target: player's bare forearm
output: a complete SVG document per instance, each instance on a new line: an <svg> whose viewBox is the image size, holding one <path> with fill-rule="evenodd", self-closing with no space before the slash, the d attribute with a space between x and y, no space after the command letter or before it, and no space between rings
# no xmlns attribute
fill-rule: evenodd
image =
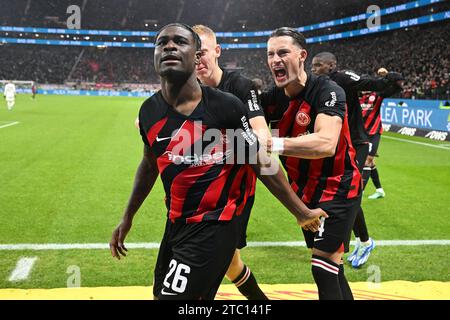
<svg viewBox="0 0 450 320"><path fill-rule="evenodd" d="M283 155L307 159L317 159L329 157L334 155L335 149L331 140L327 138L314 133L309 135L293 138L284 138L284 150L282 153Z"/></svg>
<svg viewBox="0 0 450 320"><path fill-rule="evenodd" d="M138 167L135 177L134 182L133 189L131 194L124 214L124 218L132 220L135 214L138 210L152 189L155 182L159 174L155 157L146 145L144 148L144 155L142 160Z"/></svg>
<svg viewBox="0 0 450 320"><path fill-rule="evenodd" d="M308 159L319 159L333 156L335 153L337 144L339 140L340 132L342 125L342 121L339 117L320 114L317 116L314 133L292 138L283 138L284 147L281 153L282 155Z"/></svg>
<svg viewBox="0 0 450 320"><path fill-rule="evenodd" d="M272 194L298 219L304 219L309 212L309 208L300 200L291 187L288 182L279 165L276 174L261 174L261 168L255 165L253 168L257 174L258 177Z"/></svg>
<svg viewBox="0 0 450 320"><path fill-rule="evenodd" d="M354 89L360 91L381 91L385 89L389 86L389 82L387 81L383 78L379 78L365 77L366 78L361 78L359 81L355 82Z"/></svg>
<svg viewBox="0 0 450 320"><path fill-rule="evenodd" d="M321 209L309 209L295 193L289 184L280 167L275 174L269 175L260 175L260 166L253 166L253 167L259 178L276 198L293 214L296 219L298 224L302 226L304 229L316 232L320 225L319 217L323 217L327 218L329 216Z"/></svg>
<svg viewBox="0 0 450 320"><path fill-rule="evenodd" d="M257 136L259 141L261 144L270 148L270 145L268 147L268 143L270 144L271 140L270 141L271 135L271 134L265 119L263 116L257 116L250 119L249 120L251 126Z"/></svg>

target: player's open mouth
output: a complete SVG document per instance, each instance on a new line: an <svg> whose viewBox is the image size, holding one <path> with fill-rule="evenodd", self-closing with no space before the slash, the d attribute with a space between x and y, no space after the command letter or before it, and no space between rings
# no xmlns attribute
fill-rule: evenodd
<svg viewBox="0 0 450 320"><path fill-rule="evenodd" d="M273 74L274 74L277 81L280 82L284 81L287 77L287 73L284 67L278 66L273 68Z"/></svg>

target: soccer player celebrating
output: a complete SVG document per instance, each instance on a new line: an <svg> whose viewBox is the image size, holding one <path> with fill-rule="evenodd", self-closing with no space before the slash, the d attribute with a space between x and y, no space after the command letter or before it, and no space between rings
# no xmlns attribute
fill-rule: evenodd
<svg viewBox="0 0 450 320"><path fill-rule="evenodd" d="M353 299L352 292L345 277L342 259L344 252L347 252L352 228L361 199L361 176L355 163L355 151L351 142L346 110L344 90L327 77L305 73L304 64L307 57L306 41L303 35L294 29L283 27L274 31L268 41L268 64L277 88L284 88L284 94L290 98L289 104L279 103L276 98L280 91L275 88L263 94L264 106L267 120L272 123L276 120L280 137L272 137L272 151L279 153L283 164L287 171L292 188L309 208L322 208L330 216L323 220L318 232L303 230L307 246L312 249L312 274L317 285L320 299Z"/></svg>
<svg viewBox="0 0 450 320"><path fill-rule="evenodd" d="M16 90L15 85L11 82L10 82L6 84L4 88L4 98L6 99L7 107L9 111L13 111L12 110L15 104L15 100Z"/></svg>
<svg viewBox="0 0 450 320"><path fill-rule="evenodd" d="M125 238L131 228L133 217L151 190L159 173L166 193L165 201L168 217L155 268L153 291L156 299L213 299L235 252L238 227L235 217L241 214L250 192L247 180L247 167L238 160L242 158L248 163L254 160L259 143L248 122L247 112L242 102L233 95L208 87L201 87L197 80L195 69L200 62L201 42L197 34L187 25L177 23L164 26L156 36L154 59L155 70L160 76L162 89L143 103L139 113L139 124L144 146L144 156L138 168L133 191L121 222L113 232L110 246L112 257L126 256ZM275 175L259 176L271 191L294 215L300 225L311 230L317 230L320 224L318 219L327 216L323 210L311 210L298 198L279 169ZM259 152L259 163L263 163L264 152ZM253 167L258 171L262 165L258 164ZM244 157L239 153L244 151Z"/></svg>
<svg viewBox="0 0 450 320"><path fill-rule="evenodd" d="M247 108L250 124L260 139L266 140L270 133L264 117L264 113L259 105L258 96L254 83L249 79L236 72L230 72L226 70L222 70L219 65L218 60L221 54L221 47L217 42L215 34L213 30L203 25L196 25L192 28L200 37L202 45L200 62L197 66L196 70L198 79L205 85L231 93L240 99ZM256 185L256 175L250 167L249 169L248 178L252 191L247 200L243 212L239 217L240 229L237 248L231 263L226 274L227 278L235 284L240 292L250 300L266 300L267 298L259 287L255 278L252 272L244 263L241 258L240 250L246 246L246 232L251 210L255 199L254 193Z"/></svg>
<svg viewBox="0 0 450 320"><path fill-rule="evenodd" d="M362 175L364 181L368 180L370 175L370 171L364 169L365 162L369 152L369 145L368 136L365 130L358 95L359 91L379 91L387 89L393 83L396 76L394 73L388 74L383 78L375 78L368 76L361 76L350 70L337 71L337 59L332 53L326 52L322 52L314 56L312 63L312 72L317 75L326 74L334 81L345 90L348 113L348 118L352 142L356 150L356 156L358 168ZM360 206L353 229L357 243L354 250L348 258L354 268L362 266L367 260L370 254L375 247L374 241L370 238L363 211Z"/></svg>
<svg viewBox="0 0 450 320"><path fill-rule="evenodd" d="M370 176L376 188L376 192L368 197L368 199L376 199L385 197L385 193L381 185L375 161L375 157L377 154L382 132L382 125L380 113L383 100L387 97L394 95L402 90L403 80L400 74L398 80L387 89L380 92L367 92L361 97L360 101L365 130L368 133L370 149L365 164L364 171L370 171ZM385 76L389 73L385 68L381 68L376 72L381 76ZM364 180L364 188L368 181L369 180Z"/></svg>
<svg viewBox="0 0 450 320"><path fill-rule="evenodd" d="M37 93L37 87L35 82L34 81L31 88L32 94L32 99L34 100Z"/></svg>

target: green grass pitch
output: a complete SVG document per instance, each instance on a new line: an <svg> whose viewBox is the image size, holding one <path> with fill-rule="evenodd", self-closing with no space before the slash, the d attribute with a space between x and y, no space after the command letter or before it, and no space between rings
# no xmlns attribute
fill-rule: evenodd
<svg viewBox="0 0 450 320"><path fill-rule="evenodd" d="M27 95L19 95L14 110L9 112L4 101L0 99L0 126L16 121L20 124L0 129L0 244L41 243L108 243L113 229L119 221L131 190L135 171L142 156L142 141L133 123L143 99L107 97L39 96L34 101ZM409 138L391 133L385 135L449 147L441 149L383 138L377 160L381 181L387 194L386 198L373 201L366 199L375 189L370 181L363 202L370 234L375 240L391 240L450 239L450 143L436 142L420 138ZM68 276L67 268L72 265L80 266L82 286L151 285L157 250L130 249L128 258L116 261L111 258L108 250L21 251L0 251L0 288L44 288L65 287ZM450 281L450 246L410 246L406 247L376 247L366 266L357 271L347 267L346 273L350 281L365 281L368 277L367 268L371 265L379 265L382 280L431 280ZM308 250L302 247L252 248L242 250L243 259L251 267L260 283L312 283ZM260 183L256 195L256 202L249 225L247 241L302 241L303 237L293 218ZM127 242L159 242L162 236L165 217L162 184L158 181L136 218ZM28 280L9 283L8 278L19 257L39 257Z"/></svg>

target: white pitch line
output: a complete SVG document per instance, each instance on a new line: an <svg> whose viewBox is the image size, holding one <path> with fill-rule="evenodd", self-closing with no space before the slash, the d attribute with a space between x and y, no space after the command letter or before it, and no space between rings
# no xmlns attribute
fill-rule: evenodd
<svg viewBox="0 0 450 320"><path fill-rule="evenodd" d="M105 249L109 249L109 244L105 243L89 243L81 244L83 243L64 244L50 243L48 244L0 244L0 251L29 250L72 250L77 249L82 250ZM450 240L445 239L441 240L376 240L375 242L377 246L410 246L433 245L450 245ZM306 247L305 241L273 242L249 242L247 247ZM125 246L130 249L159 249L159 243L148 243L142 242L140 243L125 243ZM351 245L355 245L355 241L351 241Z"/></svg>
<svg viewBox="0 0 450 320"><path fill-rule="evenodd" d="M450 148L439 145L430 144L422 142L414 141L400 138L388 136L386 135L382 135L382 139L386 138L389 139L415 144L422 145L435 148L447 150L450 150Z"/></svg>
<svg viewBox="0 0 450 320"><path fill-rule="evenodd" d="M5 125L0 126L0 129L15 125L21 123L17 121L15 122L9 123Z"/></svg>
<svg viewBox="0 0 450 320"><path fill-rule="evenodd" d="M26 280L29 276L34 265L37 259L37 257L25 257L20 259L19 259L15 268L12 272L8 280L11 282L15 281L19 281Z"/></svg>

